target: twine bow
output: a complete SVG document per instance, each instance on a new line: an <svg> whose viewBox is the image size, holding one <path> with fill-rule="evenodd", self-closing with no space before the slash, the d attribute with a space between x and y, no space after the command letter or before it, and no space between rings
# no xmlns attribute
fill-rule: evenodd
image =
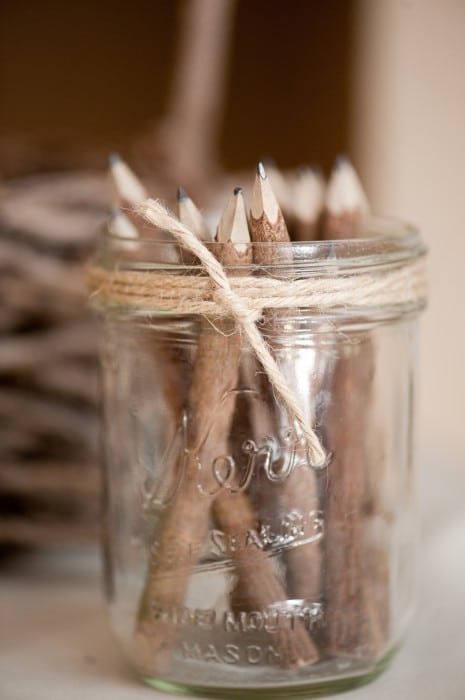
<svg viewBox="0 0 465 700"><path fill-rule="evenodd" d="M182 313L197 313L212 317L228 316L233 318L247 339L294 424L299 439L305 441L312 466L316 468L325 466L327 457L315 431L307 423L294 393L288 385L263 336L255 324L265 308L315 308L320 312L336 308L388 306L399 304L417 304L426 298L426 284L423 260L403 261L401 266L383 270L381 274L369 272L355 275L336 275L330 278L283 279L244 276L228 278L221 264L202 242L158 201L149 199L138 205L137 210L149 222L158 228L167 232L200 261L208 277L195 275L171 275L154 271L108 270L94 266L89 269L89 283L98 297L119 304L136 304L153 309L154 305L161 310Z"/></svg>
<svg viewBox="0 0 465 700"><path fill-rule="evenodd" d="M296 425L307 445L312 466L317 467L323 467L326 461L326 454L313 428L307 425L304 415L292 391L288 385L278 365L274 359L262 335L256 327L254 317L249 310L231 288L228 278L221 264L213 255L186 226L168 212L159 201L147 200L138 206L138 211L148 221L157 227L168 232L185 248L195 255L199 259L208 275L217 286L216 296L221 299L230 316L233 317L247 339L292 420Z"/></svg>

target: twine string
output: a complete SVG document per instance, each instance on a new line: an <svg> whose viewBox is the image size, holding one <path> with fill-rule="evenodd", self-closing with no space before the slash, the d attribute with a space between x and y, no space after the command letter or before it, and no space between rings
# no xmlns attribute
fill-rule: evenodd
<svg viewBox="0 0 465 700"><path fill-rule="evenodd" d="M221 264L213 255L186 226L168 212L160 202L152 200L147 200L139 205L138 209L145 219L157 227L167 231L185 248L198 257L209 276L217 286L216 298L221 300L228 311L242 330L266 373L272 385L280 397L291 419L299 428L307 444L310 460L313 466L322 466L326 460L326 454L313 428L307 425L304 415L292 391L288 385L269 349L262 335L258 330L248 308L242 302L232 289L227 276Z"/></svg>
<svg viewBox="0 0 465 700"><path fill-rule="evenodd" d="M338 274L330 278L285 279L243 276L229 278L219 261L199 239L157 200L147 200L138 206L138 212L149 222L160 229L169 232L179 244L199 259L208 277L193 275L175 275L151 271L107 270L93 265L89 270L89 283L96 296L103 300L119 304L133 304L179 313L198 313L212 318L224 316L232 317L248 341L294 425L299 438L305 441L312 466L316 468L326 465L327 456L312 426L308 425L298 402L281 371L256 323L265 308L315 308L319 312L347 306L371 307L400 304L417 303L426 297L426 286L423 260L403 262L402 266L379 274L367 273L351 275Z"/></svg>
<svg viewBox="0 0 465 700"><path fill-rule="evenodd" d="M416 303L426 296L426 288L423 261L403 261L400 267L387 271L351 274L345 274L338 268L336 275L301 279L242 276L228 277L230 288L241 302L243 314L246 309L252 318L257 319L265 309L296 308L314 309L320 312L338 308L361 308ZM123 305L131 305L171 312L196 314L219 317L229 314L229 309L221 298L221 290L209 277L196 275L174 274L164 272L137 270L108 270L96 266L89 268L89 282L99 299Z"/></svg>

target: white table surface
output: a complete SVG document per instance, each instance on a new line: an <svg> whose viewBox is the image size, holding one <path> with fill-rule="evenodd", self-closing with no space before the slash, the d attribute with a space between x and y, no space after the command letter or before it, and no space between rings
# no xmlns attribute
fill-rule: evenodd
<svg viewBox="0 0 465 700"><path fill-rule="evenodd" d="M172 697L143 686L128 672L109 633L100 587L100 565L98 551L91 549L28 553L4 562L0 585L0 700L151 700ZM465 700L465 468L457 461L434 461L436 465L425 469L421 487L421 504L424 515L421 579L418 611L406 643L388 671L371 684L337 696L341 700Z"/></svg>

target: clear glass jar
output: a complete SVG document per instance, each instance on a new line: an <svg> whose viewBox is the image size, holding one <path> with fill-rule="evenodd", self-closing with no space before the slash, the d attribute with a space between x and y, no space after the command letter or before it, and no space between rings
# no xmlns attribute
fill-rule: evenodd
<svg viewBox="0 0 465 700"><path fill-rule="evenodd" d="M105 297L96 283L95 302L102 313L104 334L102 353L104 406L106 592L114 632L132 666L150 684L168 691L227 697L240 696L291 697L300 693L329 693L368 681L384 668L400 644L412 612L416 534L412 461L412 428L415 385L417 317L425 302L424 295L360 307L346 303L325 311L301 307L264 312L257 324L308 422L314 425L329 458L323 468L312 467L307 449L243 336L230 319L170 312L142 288L129 300L111 292ZM292 262L258 269L252 266L229 268L228 275L269 275L282 279L339 279L401 270L426 253L417 232L396 222L373 220L364 240L291 244ZM157 240L123 241L105 232L95 266L104 272L206 276L202 267L185 256L175 244Z"/></svg>

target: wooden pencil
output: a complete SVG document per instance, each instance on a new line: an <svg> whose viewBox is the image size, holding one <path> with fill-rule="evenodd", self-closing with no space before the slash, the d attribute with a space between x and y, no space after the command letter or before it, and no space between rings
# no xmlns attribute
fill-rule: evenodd
<svg viewBox="0 0 465 700"><path fill-rule="evenodd" d="M137 242L143 241L142 232L140 228L140 220L132 214L133 207L142 202L148 195L146 190L142 183L126 162L117 154L113 154L109 160L108 176L112 186L114 205L111 210L108 227L111 234L121 238L119 249L124 249L125 259L129 261L140 256L141 249ZM182 404L182 378L180 369L183 363L183 358L176 352L167 353L158 342L150 342L149 354L152 355L154 368L164 397L170 409L167 413L166 418L172 427L178 425L180 411ZM159 259L169 263L179 262L177 250L172 246L164 245L160 250ZM162 240L162 235L157 232L153 236Z"/></svg>
<svg viewBox="0 0 465 700"><path fill-rule="evenodd" d="M310 166L304 166L297 169L291 182L292 226L292 238L298 242L318 240L323 210L325 182L320 170ZM296 357L285 365L284 370L290 381L300 395L308 423L314 423L316 419L316 407L317 399L324 375L327 362L324 352L319 348L319 338L317 334L314 338L314 346L296 350ZM322 585L321 577L322 559L321 542L313 542L304 547L300 547L288 555L289 563L288 580L289 594L297 599L304 598L315 601L321 601ZM297 502L304 512L315 511L317 518L321 517L320 504L316 475L302 474L294 482L294 489L289 489L291 498L297 498ZM298 487L302 481L302 490Z"/></svg>
<svg viewBox="0 0 465 700"><path fill-rule="evenodd" d="M266 611L269 606L278 604L287 598L286 591L276 575L270 559L266 553L260 549L244 550L239 549L233 553L237 578L236 596L233 605L244 610ZM252 251L250 246L240 253L246 243L250 241L246 212L241 189L237 187L218 226L217 238L218 242L234 241L236 252L232 255L224 250L218 254L224 265L235 265L238 261L252 263ZM242 532L253 532L257 525L257 517L248 496L244 493L233 495L223 491L215 500L213 506L213 513L220 529L230 535L238 535ZM319 657L318 651L301 622L297 620L293 630L280 630L274 643L280 655L280 665L289 668L315 663ZM243 274L249 274L246 269Z"/></svg>
<svg viewBox="0 0 465 700"><path fill-rule="evenodd" d="M269 159L262 161L262 163L272 190L275 196L288 228L289 224L293 217L293 178L289 171L283 172L277 165L274 160Z"/></svg>
<svg viewBox="0 0 465 700"><path fill-rule="evenodd" d="M336 240L358 238L362 236L369 210L368 201L356 172L347 157L341 155L337 160L327 187L323 220L323 240Z"/></svg>
<svg viewBox="0 0 465 700"><path fill-rule="evenodd" d="M136 227L127 215L117 206L112 206L110 217L108 224L108 228L111 234L122 239L121 245L130 250L134 249L135 243L133 243L139 239L139 233Z"/></svg>
<svg viewBox="0 0 465 700"><path fill-rule="evenodd" d="M254 262L260 266L275 265L279 264L284 266L282 274L291 274L293 257L290 246L279 246L289 242L289 237L284 219L262 164L259 164L254 187L250 218L251 238L255 244L254 255ZM265 498L270 494L275 494L273 499L278 505L277 512L298 515L305 519L319 508L317 484L314 471L306 461L305 449L296 445L296 459L305 461L305 466L299 464L281 484L268 486ZM292 588L299 591L299 597L315 603L319 598L321 590L321 550L318 542L311 541L305 544L296 544L286 552L286 561L288 569L288 580ZM269 435L275 435L288 425L288 418L281 415L272 415L266 401L265 405L255 405L251 408L252 422L258 438L262 439ZM269 342L272 347L274 337L282 332L284 319L288 323L288 311L265 313L264 330L269 336ZM293 385L298 386L294 372L294 355L289 361L293 368L283 358L282 367L284 374L292 377ZM312 410L306 410L312 403L313 397L309 396L310 388L307 384L302 401L305 411L312 420ZM269 404L274 405L274 398L266 384L258 389L269 396Z"/></svg>
<svg viewBox="0 0 465 700"><path fill-rule="evenodd" d="M287 266L292 264L293 257L289 245L282 249L272 243L289 243L290 239L281 209L267 176L264 165L260 162L258 166L253 189L249 220L251 239L254 244L254 263L261 267L281 263ZM268 379L259 365L255 357L249 355L243 359L242 372L245 383L255 391L258 399L250 401L250 411L252 427L255 440L260 443L276 433L279 428L277 417L272 407L274 403L273 391ZM265 314L266 328L270 333L279 332L283 313L272 314L274 321L270 319L269 314ZM263 489L269 490L267 481L263 479Z"/></svg>
<svg viewBox="0 0 465 700"><path fill-rule="evenodd" d="M254 183L250 213L250 229L252 242L256 243L254 255L254 262L263 265L292 263L292 256L291 245L282 250L278 246L262 245L258 244L290 243L290 239L281 209L267 176L264 165L260 162L257 168L257 172Z"/></svg>
<svg viewBox="0 0 465 700"><path fill-rule="evenodd" d="M366 441L370 423L375 358L373 345L367 333L362 331L348 341L340 340L340 355L334 367L330 381L331 400L324 419L327 448L333 457L328 467L325 510L325 558L326 640L327 650L331 655L361 658L377 657L383 648L383 634L367 575L364 542L366 524L364 514L367 460ZM328 184L323 235L325 240L353 239L362 236L367 209L367 202L356 173L346 158L338 161Z"/></svg>
<svg viewBox="0 0 465 700"><path fill-rule="evenodd" d="M309 166L301 168L296 172L292 188L292 207L294 223L294 240L299 241L313 241L318 239L319 235L320 222L323 211L325 187L324 179L320 171Z"/></svg>
<svg viewBox="0 0 465 700"><path fill-rule="evenodd" d="M182 187L179 187L177 194L177 213L178 217L188 228L194 232L201 241L208 242L212 242L212 235L205 220L200 211Z"/></svg>
<svg viewBox="0 0 465 700"><path fill-rule="evenodd" d="M141 181L119 154L114 153L109 157L108 170L108 179L113 200L113 204L108 226L109 232L122 239L119 248L125 250L129 260L132 252L137 252L140 256L140 249L136 244L142 237L141 220L133 213L133 208L148 197L148 193Z"/></svg>
<svg viewBox="0 0 465 700"><path fill-rule="evenodd" d="M121 157L119 154L115 153L109 157L109 180L112 193L115 204L122 208L131 208L148 198L148 193L143 184L125 161Z"/></svg>

